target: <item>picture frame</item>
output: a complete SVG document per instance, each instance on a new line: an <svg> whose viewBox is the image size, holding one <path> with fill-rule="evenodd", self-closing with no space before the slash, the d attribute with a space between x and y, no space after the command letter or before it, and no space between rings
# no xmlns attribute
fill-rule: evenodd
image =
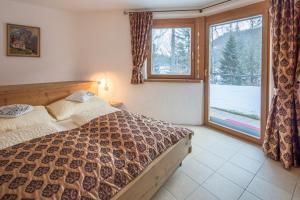
<svg viewBox="0 0 300 200"><path fill-rule="evenodd" d="M40 57L40 28L38 27L28 26L24 25L10 24L8 22L7 27L7 56L24 57Z"/></svg>

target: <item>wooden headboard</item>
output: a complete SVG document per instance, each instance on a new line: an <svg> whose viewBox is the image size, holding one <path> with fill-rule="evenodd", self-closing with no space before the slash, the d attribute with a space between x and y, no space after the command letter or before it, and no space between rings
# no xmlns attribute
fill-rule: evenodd
<svg viewBox="0 0 300 200"><path fill-rule="evenodd" d="M96 82L90 81L74 81L70 82L65 82L45 83L18 85L0 86L0 106L19 103L35 105L47 105L53 102L66 97L75 91L80 90L87 90L98 94L98 86Z"/></svg>

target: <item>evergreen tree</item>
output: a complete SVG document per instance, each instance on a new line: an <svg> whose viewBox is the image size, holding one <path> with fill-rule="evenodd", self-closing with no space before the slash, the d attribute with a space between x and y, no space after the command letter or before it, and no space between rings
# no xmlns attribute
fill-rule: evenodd
<svg viewBox="0 0 300 200"><path fill-rule="evenodd" d="M176 54L175 56L176 49L176 45L175 41L176 41L175 29L173 27L171 30L171 54L170 61L171 67L177 71L178 71L178 66L176 64Z"/></svg>
<svg viewBox="0 0 300 200"><path fill-rule="evenodd" d="M176 29L176 63L178 66L179 73L188 73L190 68L190 61L191 63L190 54L191 51L190 46L190 30L188 29L183 28L181 29Z"/></svg>
<svg viewBox="0 0 300 200"><path fill-rule="evenodd" d="M246 56L243 61L244 61L244 67L246 70L249 81L248 80L248 85L255 86L259 86L260 84L260 64L257 59L255 59L254 50L253 46L251 46L248 51Z"/></svg>
<svg viewBox="0 0 300 200"><path fill-rule="evenodd" d="M237 43L233 35L231 33L222 53L222 57L220 60L220 69L221 79L223 84L234 85L241 85L242 83L242 78L241 76L243 71L239 64L238 51Z"/></svg>

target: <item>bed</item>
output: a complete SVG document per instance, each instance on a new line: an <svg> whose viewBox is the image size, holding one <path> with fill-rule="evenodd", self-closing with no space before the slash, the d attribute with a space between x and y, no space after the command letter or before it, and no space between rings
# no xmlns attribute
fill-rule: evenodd
<svg viewBox="0 0 300 200"><path fill-rule="evenodd" d="M191 142L192 132L187 129L175 127L167 123L125 111L118 111L94 119L79 127L72 127L72 122L60 122L60 126L65 126L68 130L51 134L0 150L0 198L7 199L36 198L42 198L81 199L131 199L150 199L171 175L191 151ZM46 105L60 99L64 98L73 92L82 89L97 93L98 89L96 82L67 82L9 86L0 86L0 106L17 103L25 103L35 105ZM116 149L123 149L126 155L125 164L118 160L119 153ZM146 148L150 155L135 151L131 147L134 143L142 151ZM117 139L122 137L122 145L118 144L118 140L106 141L107 136ZM101 160L101 164L93 162L97 159ZM79 156L81 151L85 157ZM79 169L83 174L76 173ZM71 154L75 159L69 159ZM59 170L67 168L66 172ZM123 130L118 133L114 130ZM140 134L142 130L147 130ZM86 151L79 150L86 149Z"/></svg>

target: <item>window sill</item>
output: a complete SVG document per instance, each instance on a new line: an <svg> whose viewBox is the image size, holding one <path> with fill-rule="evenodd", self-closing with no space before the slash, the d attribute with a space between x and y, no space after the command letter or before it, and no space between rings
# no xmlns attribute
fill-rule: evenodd
<svg viewBox="0 0 300 200"><path fill-rule="evenodd" d="M203 81L204 80L196 79L146 79L143 81L148 82L167 82L182 83L202 83Z"/></svg>

